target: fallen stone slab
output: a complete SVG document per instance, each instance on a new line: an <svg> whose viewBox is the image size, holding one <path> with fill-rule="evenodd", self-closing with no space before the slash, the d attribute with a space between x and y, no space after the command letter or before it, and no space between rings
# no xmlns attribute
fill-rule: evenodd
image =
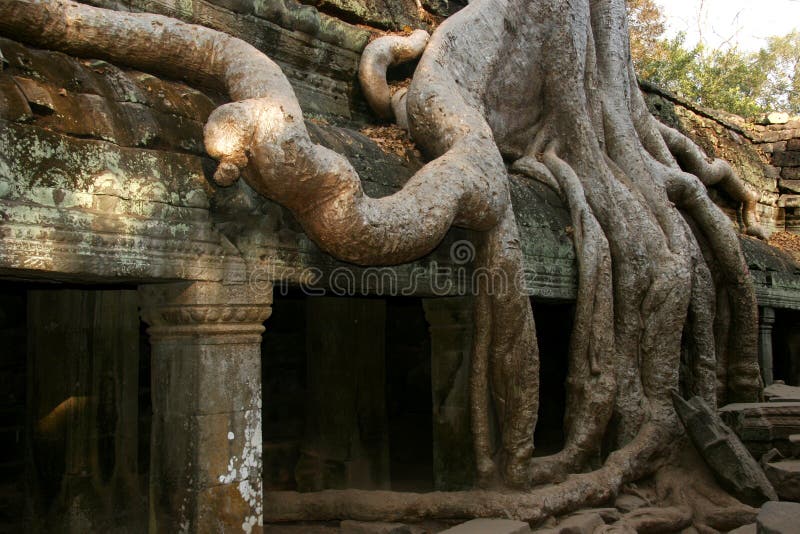
<svg viewBox="0 0 800 534"><path fill-rule="evenodd" d="M531 530L528 523L520 521L501 519L476 519L461 524L441 532L440 534L530 534Z"/></svg>
<svg viewBox="0 0 800 534"><path fill-rule="evenodd" d="M760 466L742 443L739 438L700 397L694 397L688 402L673 392L673 404L692 441L719 483L741 501L756 507L767 501L779 499Z"/></svg>
<svg viewBox="0 0 800 534"><path fill-rule="evenodd" d="M757 517L757 534L797 534L800 530L800 503L780 502L767 502L761 509Z"/></svg>
<svg viewBox="0 0 800 534"><path fill-rule="evenodd" d="M752 524L744 525L727 533L729 534L757 534L757 523L750 523Z"/></svg>
<svg viewBox="0 0 800 534"><path fill-rule="evenodd" d="M765 399L769 402L800 402L800 387L792 386L776 383L765 388L763 392ZM800 181L797 181L798 187L798 193L800 193Z"/></svg>
<svg viewBox="0 0 800 534"><path fill-rule="evenodd" d="M765 473L781 500L800 501L800 460L785 460L766 464L765 469ZM800 532L800 515L798 518L798 532Z"/></svg>

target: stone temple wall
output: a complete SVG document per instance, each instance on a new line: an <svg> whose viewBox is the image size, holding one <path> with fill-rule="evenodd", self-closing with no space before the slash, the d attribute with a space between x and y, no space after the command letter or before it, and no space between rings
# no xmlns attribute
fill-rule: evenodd
<svg viewBox="0 0 800 534"><path fill-rule="evenodd" d="M662 121L678 129L699 144L710 157L718 157L730 162L743 180L761 194L758 209L762 225L770 232L783 232L800 233L800 228L795 206L800 204L793 198L800 182L793 182L791 178L800 172L800 119L781 124L763 125L748 121L738 116L697 106L647 83L642 86L651 111ZM737 205L722 192L712 189L712 197L734 221L741 220Z"/></svg>
<svg viewBox="0 0 800 534"><path fill-rule="evenodd" d="M755 124L751 126L756 147L767 155L772 175L777 177L778 190L780 194L777 205L785 210L785 221L786 229L793 233L800 233L800 117L787 118L781 114L774 114L778 117L766 117L765 124Z"/></svg>

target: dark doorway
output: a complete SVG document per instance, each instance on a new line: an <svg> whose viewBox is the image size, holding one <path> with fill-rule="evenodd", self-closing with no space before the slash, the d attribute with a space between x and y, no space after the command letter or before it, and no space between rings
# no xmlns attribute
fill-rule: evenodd
<svg viewBox="0 0 800 534"><path fill-rule="evenodd" d="M275 294L272 317L266 322L262 345L264 476L264 490L292 490L309 491L327 488L358 487L424 491L432 489L432 475L430 341L421 300L414 298L315 297L305 295L297 289Z"/></svg>
<svg viewBox="0 0 800 534"><path fill-rule="evenodd" d="M386 315L386 393L389 427L391 488L396 491L431 491L433 487L432 404L431 373L431 350L430 337L421 299L415 298L392 298L387 300Z"/></svg>
<svg viewBox="0 0 800 534"><path fill-rule="evenodd" d="M545 301L533 301L533 308L540 354L540 392L539 415L534 440L536 448L534 456L542 456L556 453L562 449L564 444L564 433L563 426L566 402L565 382L567 377L569 344L574 314L574 305L570 303L556 303Z"/></svg>
<svg viewBox="0 0 800 534"><path fill-rule="evenodd" d="M775 323L772 336L773 346L773 379L782 381L786 384L794 386L800 386L800 310L776 309L775 314Z"/></svg>
<svg viewBox="0 0 800 534"><path fill-rule="evenodd" d="M27 337L26 314L26 291L13 283L0 283L0 534L16 532L23 532L23 519L25 507L24 480L24 462L26 391L26 349Z"/></svg>

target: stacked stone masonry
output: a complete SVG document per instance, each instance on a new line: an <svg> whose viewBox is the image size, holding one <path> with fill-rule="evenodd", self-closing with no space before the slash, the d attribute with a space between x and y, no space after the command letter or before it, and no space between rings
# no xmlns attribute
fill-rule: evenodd
<svg viewBox="0 0 800 534"><path fill-rule="evenodd" d="M766 154L771 165L770 172L778 177L777 182L779 195L778 206L785 210L786 229L794 233L800 233L800 117L791 117L785 122L775 124L753 125L755 145Z"/></svg>

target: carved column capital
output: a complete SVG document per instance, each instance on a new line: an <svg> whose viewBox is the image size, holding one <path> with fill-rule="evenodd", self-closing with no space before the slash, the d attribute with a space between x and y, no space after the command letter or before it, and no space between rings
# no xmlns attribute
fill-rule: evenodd
<svg viewBox="0 0 800 534"><path fill-rule="evenodd" d="M265 321L271 316L272 284L267 282L247 285L228 285L212 282L187 282L171 284L139 286L142 319L151 327L147 330L153 340L167 341L172 338L186 342L188 337L201 344L230 343L259 343Z"/></svg>
<svg viewBox="0 0 800 534"><path fill-rule="evenodd" d="M774 324L776 320L775 309L771 307L759 307L759 326L762 328L767 328L771 329Z"/></svg>

